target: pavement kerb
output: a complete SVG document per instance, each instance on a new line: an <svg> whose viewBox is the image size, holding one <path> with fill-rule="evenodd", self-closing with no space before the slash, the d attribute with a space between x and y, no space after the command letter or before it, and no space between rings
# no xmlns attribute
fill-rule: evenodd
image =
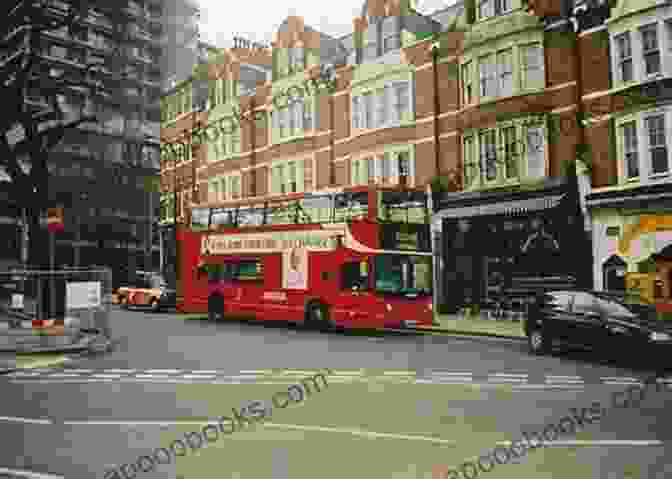
<svg viewBox="0 0 672 479"><path fill-rule="evenodd" d="M525 337L507 335L475 331L468 331L445 329L437 327L418 327L411 330L420 331L424 331L440 333L447 336L472 337L479 337L514 340L519 341L525 341Z"/></svg>

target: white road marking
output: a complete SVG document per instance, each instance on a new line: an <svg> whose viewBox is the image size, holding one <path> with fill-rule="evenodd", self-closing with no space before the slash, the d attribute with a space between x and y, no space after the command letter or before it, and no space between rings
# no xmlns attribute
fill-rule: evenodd
<svg viewBox="0 0 672 479"><path fill-rule="evenodd" d="M448 384L452 383L456 384L465 383L470 383L474 380L470 377L454 377L450 378L435 378L427 380L420 379L416 379L414 383L425 384L431 383L438 384Z"/></svg>
<svg viewBox="0 0 672 479"><path fill-rule="evenodd" d="M502 383L512 382L513 383L523 383L527 382L527 378L523 378L503 377L495 377L489 376L488 378L488 382L495 383L497 382Z"/></svg>
<svg viewBox="0 0 672 479"><path fill-rule="evenodd" d="M633 382L627 381L623 382L619 381L606 381L602 384L609 385L630 386L632 385L643 386L643 383L639 382Z"/></svg>
<svg viewBox="0 0 672 479"><path fill-rule="evenodd" d="M663 441L657 440L569 440L565 441L554 441L544 443L549 447L558 447L595 446L599 447L604 446L604 447L617 446L660 446L664 445ZM508 446L512 445L510 441L501 441L497 443L497 445Z"/></svg>
<svg viewBox="0 0 672 479"><path fill-rule="evenodd" d="M584 384L584 381L581 379L573 380L575 379L549 379L547 378L545 382L547 384L554 384L558 383L565 384Z"/></svg>
<svg viewBox="0 0 672 479"><path fill-rule="evenodd" d="M46 376L47 377L53 378L62 377L80 377L80 375L76 373L54 373Z"/></svg>
<svg viewBox="0 0 672 479"><path fill-rule="evenodd" d="M585 390L583 383L579 384L563 384L551 383L549 384L529 384L513 385L512 387L513 389L528 390L532 389L549 390L557 389L576 390Z"/></svg>
<svg viewBox="0 0 672 479"><path fill-rule="evenodd" d="M181 373L184 371L182 370L162 369L154 369L152 370L148 370L144 371L145 373L150 374L156 374L154 373L163 374L176 374Z"/></svg>
<svg viewBox="0 0 672 479"><path fill-rule="evenodd" d="M0 416L0 421L13 422L17 422L31 424L44 424L49 425L54 423L50 419L36 419L30 418L12 417L8 417Z"/></svg>
<svg viewBox="0 0 672 479"><path fill-rule="evenodd" d="M171 379L171 377L166 375L145 374L137 374L133 377L140 379Z"/></svg>
<svg viewBox="0 0 672 479"><path fill-rule="evenodd" d="M8 374L7 376L11 378L12 377L31 377L38 376L42 373L34 372L26 372L18 371Z"/></svg>
<svg viewBox="0 0 672 479"><path fill-rule="evenodd" d="M108 369L103 371L111 373L132 374L137 372L137 370L135 369Z"/></svg>
<svg viewBox="0 0 672 479"><path fill-rule="evenodd" d="M627 377L601 377L600 380L605 381L624 381L639 382L639 380L635 378Z"/></svg>
<svg viewBox="0 0 672 479"><path fill-rule="evenodd" d="M529 374L520 374L500 373L494 373L489 375L489 376L496 377L501 377L508 378L510 377L515 378L527 378Z"/></svg>
<svg viewBox="0 0 672 479"><path fill-rule="evenodd" d="M389 433L381 433L377 432L353 429L315 426L310 426L264 422L260 424L266 427L285 429L301 430L306 431L329 432L344 433L358 436L378 438L400 439L405 440L412 440L454 445L458 442L453 440L437 438L425 436L409 435Z"/></svg>
<svg viewBox="0 0 672 479"><path fill-rule="evenodd" d="M0 474L8 474L18 476L22 479L65 479L65 477L61 475L57 475L45 473L39 473L31 471L25 470L10 469L2 467L0 467Z"/></svg>
<svg viewBox="0 0 672 479"><path fill-rule="evenodd" d="M583 379L579 376L571 376L553 375L547 375L546 378L548 379L567 380L576 380Z"/></svg>
<svg viewBox="0 0 672 479"><path fill-rule="evenodd" d="M74 373L91 373L94 371L90 369L68 369L67 371Z"/></svg>
<svg viewBox="0 0 672 479"><path fill-rule="evenodd" d="M121 375L117 374L93 374L92 377L95 378L105 378L116 379L121 378Z"/></svg>
<svg viewBox="0 0 672 479"><path fill-rule="evenodd" d="M182 378L187 379L212 379L216 377L216 375L215 374L211 375L206 375L190 374L186 374L182 376Z"/></svg>

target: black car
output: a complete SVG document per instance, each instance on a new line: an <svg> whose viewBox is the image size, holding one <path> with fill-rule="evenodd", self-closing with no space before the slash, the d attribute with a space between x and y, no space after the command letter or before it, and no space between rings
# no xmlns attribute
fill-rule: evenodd
<svg viewBox="0 0 672 479"><path fill-rule="evenodd" d="M632 297L595 291L581 290L546 291L538 294L529 306L527 318L524 326L530 351L535 354L543 354L549 352L555 343L569 344L611 353L637 355L640 351L651 357L658 357L660 361L669 361L664 357L660 357L658 353L669 355L672 351L672 322L657 319L657 313L654 306Z"/></svg>

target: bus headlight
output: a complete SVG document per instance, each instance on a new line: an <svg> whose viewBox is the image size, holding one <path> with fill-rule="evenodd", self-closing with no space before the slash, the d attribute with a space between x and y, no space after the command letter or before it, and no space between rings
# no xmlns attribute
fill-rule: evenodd
<svg viewBox="0 0 672 479"><path fill-rule="evenodd" d="M431 303L429 303L427 307L429 311L433 311L433 304Z"/></svg>
<svg viewBox="0 0 672 479"><path fill-rule="evenodd" d="M389 313L390 312L392 311L392 306L390 304L386 304L386 309Z"/></svg>

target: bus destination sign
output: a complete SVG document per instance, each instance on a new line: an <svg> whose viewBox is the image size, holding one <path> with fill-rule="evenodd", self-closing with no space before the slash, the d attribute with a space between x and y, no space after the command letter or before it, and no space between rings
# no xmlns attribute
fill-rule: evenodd
<svg viewBox="0 0 672 479"><path fill-rule="evenodd" d="M276 232L261 234L213 235L203 238L201 244L201 254L215 255L272 252L280 252L295 248L303 248L313 250L334 250L337 245L338 232L318 230L318 231L284 232Z"/></svg>

